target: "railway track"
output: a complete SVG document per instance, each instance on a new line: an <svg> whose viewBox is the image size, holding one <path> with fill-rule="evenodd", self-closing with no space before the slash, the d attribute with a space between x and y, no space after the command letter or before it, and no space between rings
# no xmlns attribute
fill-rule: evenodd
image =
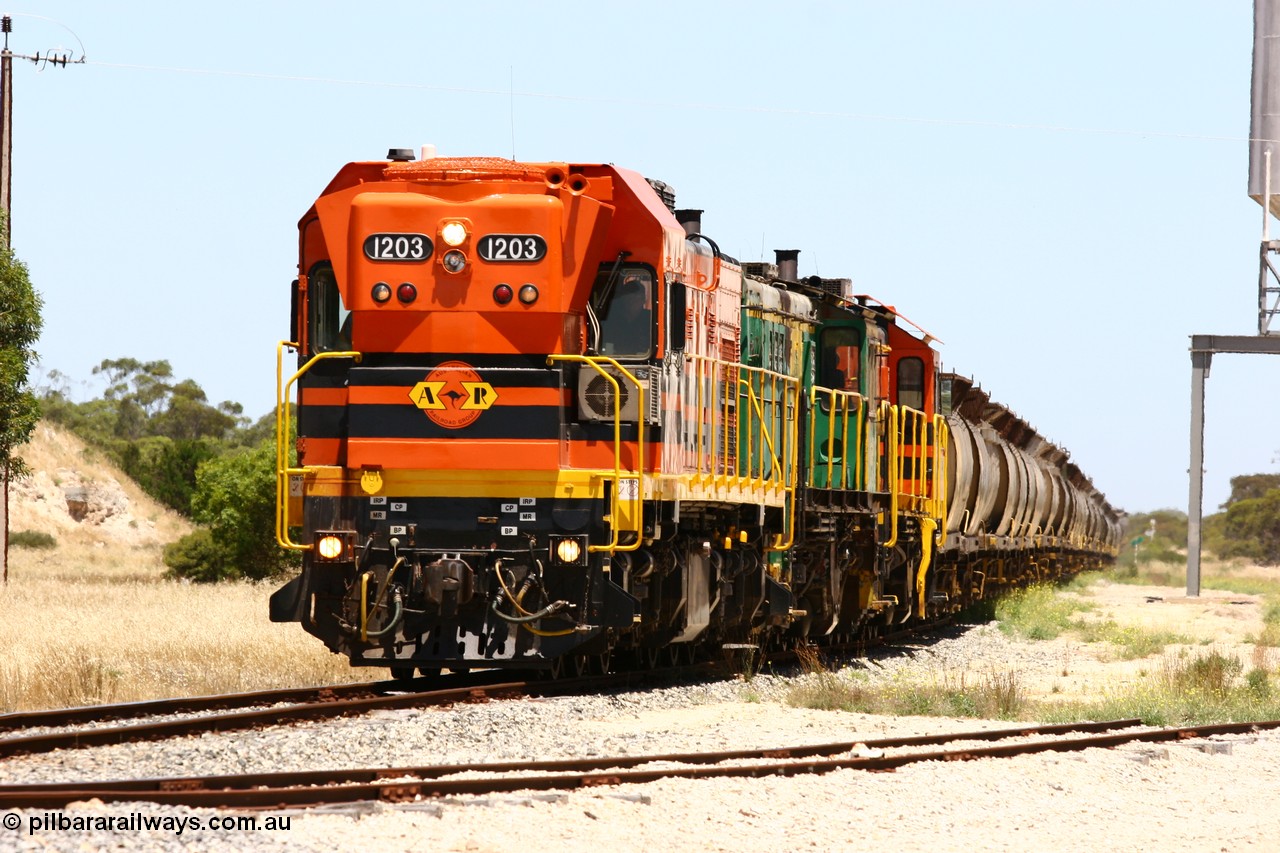
<svg viewBox="0 0 1280 853"><path fill-rule="evenodd" d="M553 680L508 680L511 674L499 670L450 676L448 687L423 690L417 688L438 681L424 678L414 682L388 681L174 699L0 715L0 732L10 733L0 739L0 758L106 745L154 740L215 732L225 732L366 713L373 710L439 706L531 696L546 696L627 687L683 675L711 674L719 667L707 663L650 672L629 672ZM177 718L113 725L96 724L188 713ZM60 729L26 734L21 732L45 728Z"/></svg>
<svg viewBox="0 0 1280 853"><path fill-rule="evenodd" d="M1135 718L1097 723L1065 724L723 752L687 753L539 761L214 776L171 777L130 780L0 786L0 808L61 808L72 802L94 798L106 802L147 801L165 805L235 809L297 808L364 801L409 802L451 795L499 793L528 790L561 790L649 782L664 778L692 778L791 776L854 769L885 771L924 761L961 761L1112 747L1138 742L1168 742L1280 728L1280 720L1172 728L1144 729ZM949 749L919 749L955 743L964 745Z"/></svg>
<svg viewBox="0 0 1280 853"><path fill-rule="evenodd" d="M742 664L726 651L724 660L696 662L650 670L630 670L600 675L512 680L510 671L492 670L431 676L408 680L389 680L144 701L0 714L0 759L54 751L240 730L365 713L373 710L437 706L529 696L545 696L637 686L679 678L715 676ZM862 655L872 646L887 646L910 640L951 623L949 619L879 637L823 648L822 653ZM759 649L760 662L771 665L795 663L795 649ZM151 717L165 717L141 723L109 724Z"/></svg>

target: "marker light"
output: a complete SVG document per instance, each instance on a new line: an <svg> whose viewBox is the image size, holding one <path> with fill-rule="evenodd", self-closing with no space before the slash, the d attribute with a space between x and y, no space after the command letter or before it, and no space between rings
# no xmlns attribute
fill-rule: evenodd
<svg viewBox="0 0 1280 853"><path fill-rule="evenodd" d="M381 304L387 302L391 297L392 291L389 285L383 282L379 282L373 286L371 295L374 301Z"/></svg>
<svg viewBox="0 0 1280 853"><path fill-rule="evenodd" d="M317 550L320 557L327 560L334 560L341 556L343 549L343 543L341 538L335 535L325 535L320 538L317 543Z"/></svg>
<svg viewBox="0 0 1280 853"><path fill-rule="evenodd" d="M448 272L457 274L462 271L466 265L466 256L460 251L455 249L446 252L442 259L443 265Z"/></svg>
<svg viewBox="0 0 1280 853"><path fill-rule="evenodd" d="M513 299L514 293L510 285L503 283L496 285L493 291L493 297L495 302L500 305L505 305L510 303Z"/></svg>
<svg viewBox="0 0 1280 853"><path fill-rule="evenodd" d="M459 246L466 241L468 235L464 223L453 221L444 224L441 230L441 239L448 245L452 247Z"/></svg>
<svg viewBox="0 0 1280 853"><path fill-rule="evenodd" d="M526 305L531 305L538 299L539 293L536 287L532 284L527 283L522 286L519 291L519 300Z"/></svg>
<svg viewBox="0 0 1280 853"><path fill-rule="evenodd" d="M416 299L417 293L416 289L413 284L405 282L399 285L397 289L397 297L401 302L406 304L411 303Z"/></svg>

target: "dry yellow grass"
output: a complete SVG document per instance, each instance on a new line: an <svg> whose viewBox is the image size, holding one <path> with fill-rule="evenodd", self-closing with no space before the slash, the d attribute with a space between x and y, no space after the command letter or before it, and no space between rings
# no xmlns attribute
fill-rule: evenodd
<svg viewBox="0 0 1280 853"><path fill-rule="evenodd" d="M267 617L267 599L275 584L244 583L200 585L164 579L158 548L117 549L71 544L49 551L13 551L9 583L0 595L0 646L8 652L0 663L0 711L43 708L339 682L383 675L381 670L353 671L344 658L331 654L296 624L271 624Z"/></svg>
<svg viewBox="0 0 1280 853"><path fill-rule="evenodd" d="M58 548L47 550L12 549L8 584L0 592L0 646L6 653L0 661L0 712L383 678L385 670L353 670L344 658L332 654L295 624L269 623L267 600L276 583L199 585L165 579L161 555L163 544L191 528L184 520L150 501L129 481L100 459L87 459L83 446L66 434L45 427L23 454L38 474L15 496L11 529L48 531L58 539ZM127 513L101 524L78 524L67 518L60 490L48 491L59 473L102 483L114 478L128 498ZM43 492L33 492L36 481L45 483Z"/></svg>

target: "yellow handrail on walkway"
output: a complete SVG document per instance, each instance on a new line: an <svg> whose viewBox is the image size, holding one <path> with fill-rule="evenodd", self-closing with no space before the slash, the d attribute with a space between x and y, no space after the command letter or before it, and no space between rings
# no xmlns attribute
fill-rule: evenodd
<svg viewBox="0 0 1280 853"><path fill-rule="evenodd" d="M828 433L826 443L826 489L846 489L851 457L855 460L854 471L856 482L852 488L863 491L867 490L867 474L865 462L865 419L866 401L860 393L816 386L810 387L809 412L809 460L807 486L816 487L816 475L820 465L816 457L816 445L813 440L816 435L820 395L827 397L827 412L825 416ZM839 486L835 486L834 465L837 413L840 421L839 433L842 445ZM854 451L849 451L849 422L851 413L854 419ZM856 408L850 408L853 402L857 403Z"/></svg>
<svg viewBox="0 0 1280 853"><path fill-rule="evenodd" d="M883 547L890 548L896 545L898 537L898 518L899 514L898 493L900 470L898 459L898 440L899 408L886 402L882 406L882 410L886 415L885 419L887 438L887 447L888 491L890 495L891 535L887 542L883 543Z"/></svg>
<svg viewBox="0 0 1280 853"><path fill-rule="evenodd" d="M319 353L306 362L287 382L283 382L283 355L286 348L297 349L297 342L281 341L277 346L276 450L277 499L276 504L276 538L279 545L287 550L302 551L310 550L313 546L294 542L289 538L288 497L289 488L288 479L292 474L306 474L307 468L288 468L288 450L286 446L290 432L290 422L288 394L294 383L320 361L335 358L352 358L358 363L362 358L362 353L354 351L343 351Z"/></svg>
<svg viewBox="0 0 1280 853"><path fill-rule="evenodd" d="M636 551L642 543L645 457L644 431L647 412L644 383L616 360L605 356L562 355L554 354L547 357L548 366L559 361L587 364L613 386L614 419L614 492L610 517L611 540L608 545L588 545L588 552ZM634 496L625 499L632 504L635 526L624 531L636 533L635 542L629 545L620 545L623 528L618 524L619 506L622 500L621 427L621 390L617 379L600 365L606 364L616 369L637 387L637 465L635 470L625 472L635 475L636 488Z"/></svg>

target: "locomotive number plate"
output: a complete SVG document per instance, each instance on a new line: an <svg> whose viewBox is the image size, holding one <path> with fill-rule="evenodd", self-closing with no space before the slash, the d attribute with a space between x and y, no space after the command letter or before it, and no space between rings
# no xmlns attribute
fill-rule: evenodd
<svg viewBox="0 0 1280 853"><path fill-rule="evenodd" d="M547 243L541 236L524 234L490 234L480 238L477 245L477 250L481 259L490 262L534 262L543 259L547 252Z"/></svg>
<svg viewBox="0 0 1280 853"><path fill-rule="evenodd" d="M433 247L430 237L421 233L374 233L366 237L363 244L363 252L368 259L376 261L423 261L430 257Z"/></svg>

